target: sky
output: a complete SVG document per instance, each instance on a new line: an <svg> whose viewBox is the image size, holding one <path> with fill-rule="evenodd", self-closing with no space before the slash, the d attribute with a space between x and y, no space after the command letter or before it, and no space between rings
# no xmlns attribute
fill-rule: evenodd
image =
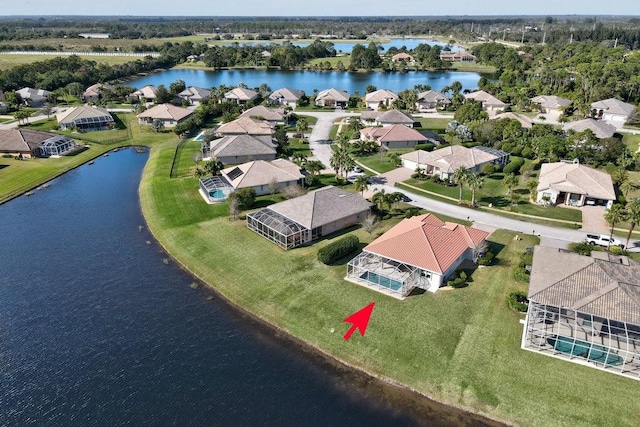
<svg viewBox="0 0 640 427"><path fill-rule="evenodd" d="M484 0L456 0L440 1L418 0L369 0L365 1L325 0L238 0L234 1L222 0L117 0L99 1L77 0L1 0L0 16L17 15L123 15L146 16L427 16L460 15L627 15L640 16L640 2L636 0L618 0L611 3L601 0Z"/></svg>

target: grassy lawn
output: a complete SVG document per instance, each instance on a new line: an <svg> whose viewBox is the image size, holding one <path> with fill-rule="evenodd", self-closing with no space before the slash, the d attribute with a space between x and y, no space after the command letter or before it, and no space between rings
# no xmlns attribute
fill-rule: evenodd
<svg viewBox="0 0 640 427"><path fill-rule="evenodd" d="M387 151L382 157L380 153L374 153L363 155L353 154L354 160L380 173L386 173L396 168L390 156L391 153L397 153L399 156L413 150L410 149L396 149Z"/></svg>
<svg viewBox="0 0 640 427"><path fill-rule="evenodd" d="M492 66L488 65L479 64L474 62L456 62L451 65L453 65L452 70L456 71L471 72L485 73L492 74L496 72L496 68Z"/></svg>
<svg viewBox="0 0 640 427"><path fill-rule="evenodd" d="M638 386L631 380L519 349L522 331L521 316L507 308L506 297L512 290L525 290L527 285L513 280L513 269L520 253L537 242L531 235L514 242L512 233L499 231L489 237L498 257L498 265L476 270L467 288L414 296L402 302L344 281L345 264L326 266L316 261L316 251L333 239L326 239L307 247L284 251L247 229L243 221L229 222L225 204L206 205L197 193L197 179L190 177L170 179L169 172L175 148L170 140L153 147L140 187L141 204L150 228L163 245L190 270L228 298L265 320L348 363L361 367L376 375L394 380L439 399L513 423L534 426L601 426L638 424L636 394L628 392ZM347 327L342 318L375 300L376 306L365 338L357 337L347 342L341 337ZM370 237L361 229L352 230L364 243Z"/></svg>
<svg viewBox="0 0 640 427"><path fill-rule="evenodd" d="M421 125L417 130L431 130L441 134L443 134L448 123L454 119L446 118L415 118Z"/></svg>
<svg viewBox="0 0 640 427"><path fill-rule="evenodd" d="M350 55L345 56L334 57L322 58L315 58L309 61L308 65L312 67L316 65L323 70L326 62L329 62L334 70L337 69L337 63L342 61L345 70L349 68L350 62Z"/></svg>
<svg viewBox="0 0 640 427"><path fill-rule="evenodd" d="M624 133L622 138L622 142L624 143L631 153L635 153L638 151L640 144L640 135L638 134L634 134Z"/></svg>

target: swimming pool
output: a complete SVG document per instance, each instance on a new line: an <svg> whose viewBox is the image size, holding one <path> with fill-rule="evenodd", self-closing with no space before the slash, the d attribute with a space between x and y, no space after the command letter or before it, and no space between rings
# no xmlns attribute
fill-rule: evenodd
<svg viewBox="0 0 640 427"><path fill-rule="evenodd" d="M557 351L573 356L585 357L590 361L598 362L608 365L618 365L623 362L623 358L614 353L609 353L607 356L607 348L599 345L580 340L575 340L572 338L564 336L555 336L547 338L547 342Z"/></svg>
<svg viewBox="0 0 640 427"><path fill-rule="evenodd" d="M204 131L201 132L192 140L197 141L201 141L199 142L203 141L204 137Z"/></svg>
<svg viewBox="0 0 640 427"><path fill-rule="evenodd" d="M209 197L213 200L222 200L226 198L228 196L227 195L224 191L220 189L216 189L215 191L210 191L209 193Z"/></svg>
<svg viewBox="0 0 640 427"><path fill-rule="evenodd" d="M392 279L391 278L367 271L360 276L360 278L372 284L377 285L396 291L400 290L402 287L402 282Z"/></svg>

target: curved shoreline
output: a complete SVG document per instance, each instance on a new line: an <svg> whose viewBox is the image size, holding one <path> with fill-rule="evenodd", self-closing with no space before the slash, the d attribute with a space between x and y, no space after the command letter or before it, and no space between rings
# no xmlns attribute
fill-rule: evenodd
<svg viewBox="0 0 640 427"><path fill-rule="evenodd" d="M427 425L436 427L441 426L462 425L496 427L513 425L501 420L495 419L476 411L464 407L440 400L412 388L392 378L374 374L361 367L345 361L340 358L268 321L235 302L189 268L169 251L165 242L161 241L156 233L147 220L147 214L145 206L142 202L142 186L145 181L145 173L150 164L151 155L145 164L138 189L139 204L145 225L157 243L168 256L181 268L205 285L207 289L219 298L229 307L247 317L260 329L269 334L270 338L284 344L292 344L300 353L309 357L313 363L317 363L332 370L336 375L340 375L348 383L360 389L367 389L374 392L384 400L396 407L400 407L405 415L409 416L421 424L426 421Z"/></svg>

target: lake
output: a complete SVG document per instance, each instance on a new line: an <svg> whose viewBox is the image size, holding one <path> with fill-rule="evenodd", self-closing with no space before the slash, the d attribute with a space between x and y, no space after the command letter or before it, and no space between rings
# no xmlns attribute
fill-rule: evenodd
<svg viewBox="0 0 640 427"><path fill-rule="evenodd" d="M140 176L148 154L125 149L78 168L52 181L50 185L0 206L0 399L0 426L222 425L227 426L271 425L278 426L309 425L342 426L487 425L475 417L420 398L331 363L287 340L232 308L205 288L191 289L195 279L177 266L154 240L145 227L137 195Z"/></svg>
<svg viewBox="0 0 640 427"><path fill-rule="evenodd" d="M404 46L409 50L413 50L420 44L427 44L431 46L437 45L443 48L449 46L451 52L456 52L462 50L459 45L447 45L447 44L439 41L427 39L405 38L392 38L389 42L381 43L377 43L383 48L382 53L388 51L392 46L399 49ZM334 47L337 52L341 52L350 53L356 44L360 44L366 47L370 42L366 40L355 40L352 42L347 43L339 42L334 43ZM240 45L255 45L259 43L248 41L244 43L241 41L235 41ZM294 45L302 47L307 47L310 43L309 42L299 43L293 42ZM269 44L268 42L260 43L261 44ZM322 40L327 41L331 42L331 40ZM234 42L226 44L230 45Z"/></svg>
<svg viewBox="0 0 640 427"><path fill-rule="evenodd" d="M372 72L368 73L328 71L290 71L255 69L235 69L214 71L191 69L170 69L130 80L125 83L138 89L146 85L152 85L157 86L161 84L167 86L179 79L183 80L187 86L193 86L206 88L217 87L221 85L236 86L243 82L249 88L260 87L264 82L273 90L285 87L304 90L310 97L315 89L322 90L330 88L336 88L352 94L357 90L363 97L367 85L373 85L380 89L384 88L397 92L412 88L418 84L429 85L435 90L441 90L444 86L449 86L455 81L459 81L464 89L476 90L481 73L446 71L440 72L412 71L404 73L397 72L391 73Z"/></svg>

